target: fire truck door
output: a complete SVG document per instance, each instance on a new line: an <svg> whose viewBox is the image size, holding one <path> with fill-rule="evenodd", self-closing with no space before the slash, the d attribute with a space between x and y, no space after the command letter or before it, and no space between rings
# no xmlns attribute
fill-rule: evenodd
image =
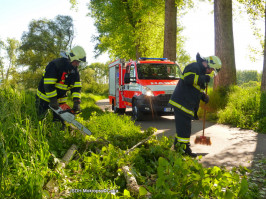
<svg viewBox="0 0 266 200"><path fill-rule="evenodd" d="M115 68L115 93L116 105L115 105L118 109L119 107L119 75L120 77L119 72L119 66L118 64Z"/></svg>

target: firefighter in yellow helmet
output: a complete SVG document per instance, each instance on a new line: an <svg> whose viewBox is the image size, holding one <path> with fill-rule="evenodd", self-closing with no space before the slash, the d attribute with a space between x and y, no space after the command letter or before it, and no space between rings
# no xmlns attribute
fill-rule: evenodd
<svg viewBox="0 0 266 200"><path fill-rule="evenodd" d="M216 56L211 56L203 58L197 53L196 58L197 62L194 62L186 66L180 79L175 89L169 102L174 108L175 120L176 129L177 137L175 138L174 145L175 149L177 149L177 146L183 146L184 153L192 157L196 157L198 155L192 152L190 146L191 124L191 120L197 118L197 111L199 106L200 100L205 101L203 102L208 103L209 99L208 95L204 93L205 86L210 80L210 76L206 74L210 74L213 71L218 72L221 68L221 60Z"/></svg>
<svg viewBox="0 0 266 200"><path fill-rule="evenodd" d="M84 50L81 46L76 46L69 51L65 52L60 52L62 57L54 60L49 63L46 67L44 74L39 83L37 91L36 102L37 106L38 116L44 116L50 105L52 108L57 109L59 108L59 104L67 102L67 92L70 91L72 96L73 102L73 109L76 111L80 111L81 93L81 86L80 77L79 73L78 68L81 62L86 62L86 54ZM55 114L53 119L59 119Z"/></svg>

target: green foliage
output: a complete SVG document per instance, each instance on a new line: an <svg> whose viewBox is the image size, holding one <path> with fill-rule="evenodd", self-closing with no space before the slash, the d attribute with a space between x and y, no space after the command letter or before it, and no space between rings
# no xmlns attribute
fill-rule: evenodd
<svg viewBox="0 0 266 200"><path fill-rule="evenodd" d="M61 50L65 50L71 47L72 42L74 33L73 25L73 21L71 17L67 16L58 15L54 20L45 20L47 19L33 20L29 25L29 31L23 33L21 40L22 40L22 44L20 48L19 64L22 65L29 66L29 70L34 72L39 68L44 68L49 61L58 57Z"/></svg>
<svg viewBox="0 0 266 200"><path fill-rule="evenodd" d="M160 1L150 1L130 0L128 1L114 0L102 2L97 0L90 1L90 14L95 20L95 25L99 33L99 36L94 38L98 43L94 50L99 54L108 50L112 58L119 57L129 59L135 59L139 56L147 56L145 55L155 56L162 55L163 40L161 39L161 35L163 35L163 14L164 2Z"/></svg>
<svg viewBox="0 0 266 200"><path fill-rule="evenodd" d="M225 123L242 128L257 130L264 132L266 131L265 129L261 129L261 124L266 119L262 118L261 120L262 115L261 114L261 108L260 106L265 100L261 98L260 86L252 87L248 86L240 87L235 86L233 92L229 93L227 104L225 109L219 111L218 114L219 119L218 122Z"/></svg>
<svg viewBox="0 0 266 200"><path fill-rule="evenodd" d="M140 140L147 138L150 134L150 132L146 131L142 134L140 126L135 126L133 120L132 122L131 117L125 115L121 116L118 115L113 113L106 113L103 115L99 115L101 116L93 115L90 119L90 123L89 121L88 126L91 131L92 132L99 137L102 137L106 139L110 142L115 146L119 147L121 149L125 150L132 147L134 145Z"/></svg>
<svg viewBox="0 0 266 200"><path fill-rule="evenodd" d="M81 79L82 83L83 91L87 93L94 93L101 94L108 93L109 85L107 84L108 80L108 66L107 64L99 63L92 63L92 64L88 66L80 71Z"/></svg>
<svg viewBox="0 0 266 200"><path fill-rule="evenodd" d="M34 89L38 88L39 83L43 75L44 71L43 69L38 69L34 72L32 72L28 70L24 71L20 73L20 81L18 82L21 87L27 89L29 89L34 88Z"/></svg>
<svg viewBox="0 0 266 200"><path fill-rule="evenodd" d="M80 143L80 138L71 136L69 132L61 130L61 123L52 123L52 116L50 112L44 121L38 123L35 107L35 93L28 91L23 91L4 85L0 87L1 105L0 110L2 114L0 117L0 162L1 166L0 173L0 198L42 198L44 185L51 174L55 161L52 157L62 157L72 143Z"/></svg>
<svg viewBox="0 0 266 200"><path fill-rule="evenodd" d="M2 41L0 41L0 70L1 82L3 82L7 84L15 85L15 84L19 79L19 75L17 71L17 64L18 50L17 50L20 44L16 39L12 38L7 38L6 42Z"/></svg>
<svg viewBox="0 0 266 200"><path fill-rule="evenodd" d="M260 117L258 131L263 132L261 133L266 133L266 92L261 92L260 105L259 110L260 108Z"/></svg>
<svg viewBox="0 0 266 200"><path fill-rule="evenodd" d="M173 142L172 138L163 137L159 140L154 136L127 155L125 154L126 150L154 133L155 129L150 128L142 132L139 126L135 126L130 117L99 111L93 114L85 113L90 116L88 122L78 115L77 120L81 122L91 130L93 135L85 137L77 131L61 130L61 124L52 122L52 115L50 111L43 121L38 121L34 104L35 100L35 93L14 88L1 86L0 91L1 100L0 131L0 198L105 198L145 198L149 191L151 198L259 198L257 186L251 185L245 174L250 171L242 167L229 170L217 167L205 168L195 159L184 156L169 149ZM138 194L129 191L121 166L129 166L141 187ZM54 168L72 144L78 145L78 152L65 168ZM94 106L94 102L103 97L85 93L82 100L84 108ZM55 180L58 192L46 190L45 184L51 179Z"/></svg>
<svg viewBox="0 0 266 200"><path fill-rule="evenodd" d="M95 103L97 102L95 101L105 98L107 98L107 96L101 95L97 95L89 93L82 93L82 95L81 102L82 100L81 108L83 111L80 115L84 120L88 120L92 115L94 113L102 114L103 112ZM71 105L70 103L69 105ZM72 104L72 101L71 102Z"/></svg>
<svg viewBox="0 0 266 200"><path fill-rule="evenodd" d="M208 110L207 111L206 115L208 120L212 120L215 121L218 119L217 112L220 110L225 108L227 104L228 100L228 95L229 93L234 91L234 87L229 88L227 87L219 87L214 90L210 87L208 87L208 93L210 100L208 104L205 104L205 103L201 101L200 104L200 108L198 112L198 116L202 118L204 109Z"/></svg>
<svg viewBox="0 0 266 200"><path fill-rule="evenodd" d="M164 14L165 2L158 0L150 0L146 1L136 0L128 0L124 1L120 0L109 0L104 1L92 0L89 7L91 17L95 19L95 25L100 35L94 37L97 44L95 48L95 51L98 55L104 52L108 51L112 59L118 58L131 59L135 60L141 57L163 57L163 50L164 20ZM181 64L187 60L188 56L184 51L183 47L184 39L180 34L182 28L179 27L177 34L178 36L177 44L178 60ZM181 8L188 1L176 1L176 5Z"/></svg>
<svg viewBox="0 0 266 200"><path fill-rule="evenodd" d="M209 199L214 198L252 198L254 194L250 190L246 175L245 175L249 170L245 168L235 168L229 171L224 168L215 167L205 168L199 163L197 159L193 159L170 150L173 140L163 136L161 140L154 138L150 140L132 153L129 158L134 164L132 168L135 177L137 177L138 183L145 186L146 190L152 194L152 198L158 199L165 198L183 199L192 198L205 198Z"/></svg>
<svg viewBox="0 0 266 200"><path fill-rule="evenodd" d="M247 83L251 81L255 81L256 82L261 81L261 74L257 73L259 72L255 70L242 70L244 71L238 70L236 75L237 77L237 85L242 85L243 83Z"/></svg>
<svg viewBox="0 0 266 200"><path fill-rule="evenodd" d="M188 158L183 158L175 154L172 159L168 160L164 158L160 157L158 163L159 161L158 172L158 178L155 185L154 190L155 194L155 198L160 198L162 194L167 198L213 198L215 195L215 198L223 198L230 199L239 197L242 198L249 197L244 193L248 191L248 185L245 177L241 180L237 172L233 171L229 172L225 169L214 166L213 168L204 168L200 165L199 165L197 160L192 159Z"/></svg>

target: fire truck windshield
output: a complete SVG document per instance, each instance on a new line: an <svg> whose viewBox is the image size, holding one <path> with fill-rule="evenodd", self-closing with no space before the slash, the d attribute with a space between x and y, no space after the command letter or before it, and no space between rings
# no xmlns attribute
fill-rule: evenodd
<svg viewBox="0 0 266 200"><path fill-rule="evenodd" d="M137 64L137 68L138 78L141 79L152 79L177 80L180 76L180 72L178 66L175 64L164 64L152 63L146 64Z"/></svg>

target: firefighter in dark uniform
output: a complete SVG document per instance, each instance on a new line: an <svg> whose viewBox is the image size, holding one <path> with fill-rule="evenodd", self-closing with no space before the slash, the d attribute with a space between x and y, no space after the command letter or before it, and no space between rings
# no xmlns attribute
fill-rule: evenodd
<svg viewBox="0 0 266 200"><path fill-rule="evenodd" d="M83 48L77 45L68 52L62 52L61 55L62 57L54 60L49 63L46 67L45 71L41 80L40 81L37 91L36 101L38 114L39 117L43 117L46 113L50 105L52 108L57 109L59 108L59 104L66 103L67 99L66 95L67 91L71 91L73 102L73 110L80 111L81 87L80 77L78 69L80 62L86 62L86 54ZM54 112L54 120L59 119Z"/></svg>
<svg viewBox="0 0 266 200"><path fill-rule="evenodd" d="M203 102L208 103L209 99L208 95L204 93L205 85L211 80L209 75L214 69L216 73L220 70L221 66L221 60L216 56L212 56L204 58L200 57L199 52L196 57L197 62L192 63L186 66L180 79L175 89L169 102L174 108L175 121L176 129L177 136L174 141L174 148L177 149L177 145L183 147L184 153L192 157L196 157L198 155L192 152L190 146L191 124L191 120L197 118L197 111L199 107L200 100L205 101Z"/></svg>

